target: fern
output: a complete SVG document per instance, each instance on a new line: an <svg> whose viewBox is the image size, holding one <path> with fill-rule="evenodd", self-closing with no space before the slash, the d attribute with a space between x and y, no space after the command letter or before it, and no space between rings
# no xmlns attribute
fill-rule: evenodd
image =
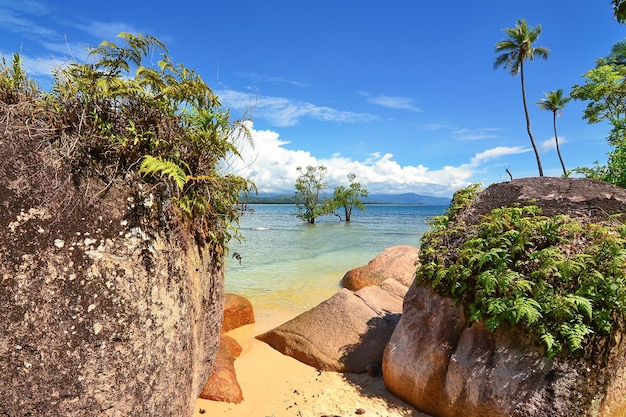
<svg viewBox="0 0 626 417"><path fill-rule="evenodd" d="M171 160L154 157L150 155L147 155L143 157L140 167L139 173L145 175L155 175L166 176L173 181L174 181L180 191L182 191L189 178L178 164Z"/></svg>
<svg viewBox="0 0 626 417"><path fill-rule="evenodd" d="M591 320L593 315L593 310L592 305L590 300L584 297L578 295L572 294L568 294L566 297L567 302L574 306L576 310L581 312L586 315Z"/></svg>
<svg viewBox="0 0 626 417"><path fill-rule="evenodd" d="M542 317L540 304L535 300L531 298L522 297L518 297L513 301L512 312L512 318L514 323L518 323L520 320L524 319L528 325L532 324L536 322Z"/></svg>
<svg viewBox="0 0 626 417"><path fill-rule="evenodd" d="M526 331L544 346L548 355L553 356L565 349L571 352L582 348L589 340L589 334L610 334L616 321L626 321L626 226L617 220L626 221L621 215L601 224L585 223L564 216L544 217L537 206L509 207L494 209L477 223L470 226L454 221L471 203L472 190L456 194L459 198L444 215L433 221L435 227L423 235L420 256L421 266L415 275L418 282L431 284L438 293L463 303L471 321L483 321L490 330L503 326L513 326Z"/></svg>
<svg viewBox="0 0 626 417"><path fill-rule="evenodd" d="M547 352L548 356L552 358L561 350L561 346L552 333L546 332L540 334L540 338L541 342L545 345Z"/></svg>
<svg viewBox="0 0 626 417"><path fill-rule="evenodd" d="M568 348L573 351L581 348L584 338L589 334L593 333L593 330L586 325L582 323L563 323L560 328L560 333L564 338L567 342Z"/></svg>

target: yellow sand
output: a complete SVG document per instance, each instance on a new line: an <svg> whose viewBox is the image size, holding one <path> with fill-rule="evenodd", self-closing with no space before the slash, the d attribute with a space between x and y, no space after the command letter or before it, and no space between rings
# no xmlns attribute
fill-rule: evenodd
<svg viewBox="0 0 626 417"><path fill-rule="evenodd" d="M242 354L235 362L237 377L243 391L244 401L239 404L223 403L199 399L196 404L195 417L304 417L338 416L345 417L358 415L355 410L360 409L365 411L364 417L397 417L401 416L428 417L386 391L382 378L375 378L365 374L342 374L331 372L321 372L275 350L268 345L255 339L254 336L270 329L286 321L292 317L274 317L271 323L258 323L241 327L227 334L236 339L243 348Z"/></svg>

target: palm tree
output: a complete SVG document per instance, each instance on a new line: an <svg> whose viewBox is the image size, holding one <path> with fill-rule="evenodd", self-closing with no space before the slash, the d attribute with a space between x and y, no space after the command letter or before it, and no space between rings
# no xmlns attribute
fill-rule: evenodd
<svg viewBox="0 0 626 417"><path fill-rule="evenodd" d="M494 50L499 54L494 63L494 68L503 67L509 71L513 77L519 73L521 77L521 84L522 94L527 130L536 158L539 172L539 176L543 176L543 171L539 154L531 129L525 90L524 63L527 59L532 62L535 56L545 59L549 57L549 50L543 47L533 47L533 43L537 40L541 31L541 24L531 29L530 30L525 19L517 19L515 28L510 28L504 29L507 38L497 43Z"/></svg>
<svg viewBox="0 0 626 417"><path fill-rule="evenodd" d="M554 112L553 113L553 118L554 134L557 152L562 168L564 177L568 175L561 154L558 140L556 119L561 116L562 110L571 98L563 95L563 89L559 89L556 91L551 91L548 93L543 93L547 96L536 103L542 109Z"/></svg>

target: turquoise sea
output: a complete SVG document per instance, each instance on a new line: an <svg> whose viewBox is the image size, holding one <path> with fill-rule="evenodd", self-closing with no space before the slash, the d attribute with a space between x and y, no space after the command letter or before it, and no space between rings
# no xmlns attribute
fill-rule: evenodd
<svg viewBox="0 0 626 417"><path fill-rule="evenodd" d="M353 210L351 223L340 222L335 216L324 216L317 219L315 225L309 225L294 216L295 205L281 205L258 204L249 206L253 211L242 216L239 228L245 237L241 242L233 241L229 244L230 254L227 264L225 286L227 292L239 294L251 300L258 321L277 314L296 315L311 308L331 296L340 289L340 280L347 271L366 264L387 247L402 244L418 246L421 236L428 229L427 218L444 213L447 206L391 205L367 205L365 211ZM236 253L241 256L241 263L231 256Z"/></svg>

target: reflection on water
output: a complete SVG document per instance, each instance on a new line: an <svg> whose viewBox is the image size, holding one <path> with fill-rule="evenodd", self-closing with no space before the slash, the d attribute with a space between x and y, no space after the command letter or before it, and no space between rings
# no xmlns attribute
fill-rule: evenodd
<svg viewBox="0 0 626 417"><path fill-rule="evenodd" d="M239 227L245 237L242 242L230 242L230 254L237 253L241 256L241 264L231 256L228 260L226 275L226 291L243 295L252 302L257 319L278 312L300 313L316 305L339 290L339 281L348 270L365 264L387 247L402 244L419 246L419 240L428 227L426 221L429 217L443 213L447 207L442 206L386 205L368 205L365 212L354 211L351 223L340 222L335 216L320 217L315 225L309 225L294 217L295 207L291 205L250 205L254 212L243 216Z"/></svg>

